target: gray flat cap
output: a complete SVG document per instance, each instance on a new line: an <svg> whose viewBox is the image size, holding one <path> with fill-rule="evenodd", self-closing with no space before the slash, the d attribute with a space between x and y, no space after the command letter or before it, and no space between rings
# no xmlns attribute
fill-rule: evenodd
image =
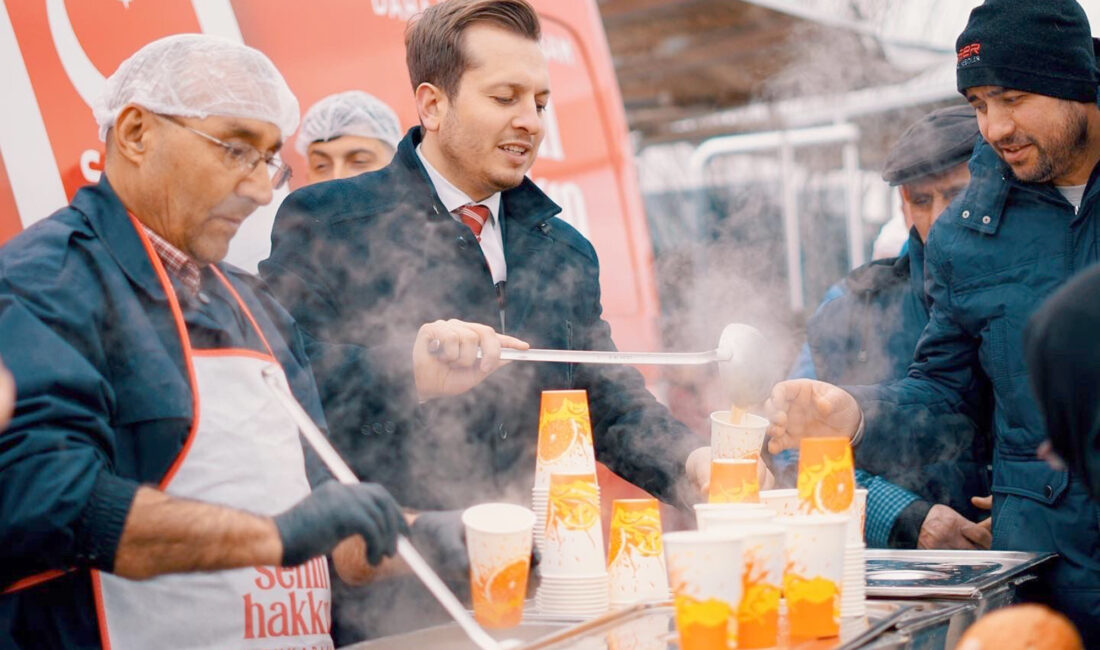
<svg viewBox="0 0 1100 650"><path fill-rule="evenodd" d="M910 183L921 178L942 172L968 160L979 135L978 125L973 108L969 106L953 106L931 112L907 128L887 154L882 175L883 179L893 186Z"/></svg>

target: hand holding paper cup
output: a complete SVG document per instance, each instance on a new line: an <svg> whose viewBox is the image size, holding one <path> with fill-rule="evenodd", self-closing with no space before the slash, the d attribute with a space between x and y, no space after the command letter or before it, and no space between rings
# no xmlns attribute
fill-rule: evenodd
<svg viewBox="0 0 1100 650"><path fill-rule="evenodd" d="M532 531L535 521L534 512L520 506L503 503L488 503L468 508L461 517L466 528L466 540L470 563L471 592L475 617L482 626L493 628L503 628L517 625L522 617L532 546Z"/></svg>

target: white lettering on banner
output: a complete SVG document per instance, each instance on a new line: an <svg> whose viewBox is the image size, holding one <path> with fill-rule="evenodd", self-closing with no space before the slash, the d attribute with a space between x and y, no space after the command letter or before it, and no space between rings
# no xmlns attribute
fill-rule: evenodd
<svg viewBox="0 0 1100 650"><path fill-rule="evenodd" d="M376 15L405 21L434 4L438 4L438 1L428 0L371 0L372 9Z"/></svg>
<svg viewBox="0 0 1100 650"><path fill-rule="evenodd" d="M329 634L331 626L331 603L328 596L330 588L326 558L315 558L304 564L293 568L267 567L254 567L257 575L253 583L258 591L242 595L244 623L243 639ZM322 596L315 595L315 590L321 590Z"/></svg>
<svg viewBox="0 0 1100 650"><path fill-rule="evenodd" d="M562 207L562 212L557 216L575 228L585 237L589 239L589 223L585 197L583 192L578 184L568 181L552 181L545 179L536 179L535 183L549 198Z"/></svg>
<svg viewBox="0 0 1100 650"><path fill-rule="evenodd" d="M98 183L102 172L102 163L100 151L93 149L89 149L82 152L80 159L80 168L83 178L90 183Z"/></svg>
<svg viewBox="0 0 1100 650"><path fill-rule="evenodd" d="M541 38L541 46L545 55L549 61L567 65L574 65L576 62L575 51L571 40L564 37L546 34Z"/></svg>
<svg viewBox="0 0 1100 650"><path fill-rule="evenodd" d="M542 123L545 134L538 153L539 157L555 160L565 160L565 154L562 142L559 121L555 110L553 100L547 103L543 116Z"/></svg>

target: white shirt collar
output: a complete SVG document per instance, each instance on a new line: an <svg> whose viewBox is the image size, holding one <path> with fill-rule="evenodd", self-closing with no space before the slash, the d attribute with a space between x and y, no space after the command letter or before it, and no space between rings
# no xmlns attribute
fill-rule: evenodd
<svg viewBox="0 0 1100 650"><path fill-rule="evenodd" d="M498 216L501 197L499 192L495 193L481 201L475 201L449 181L437 170L432 166L422 152L422 145L417 145L416 152L427 172L436 192L447 211L452 213L463 205L473 203L486 206L490 211L490 221L496 221Z"/></svg>

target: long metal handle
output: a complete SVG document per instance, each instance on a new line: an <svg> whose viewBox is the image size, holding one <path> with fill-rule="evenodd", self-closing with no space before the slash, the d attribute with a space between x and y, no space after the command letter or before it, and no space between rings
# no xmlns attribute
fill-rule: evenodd
<svg viewBox="0 0 1100 650"><path fill-rule="evenodd" d="M294 397L283 379L283 375L275 365L269 365L262 370L263 378L297 425L301 433L339 482L346 484L353 484L361 482ZM399 536L397 540L397 552L472 641L483 650L499 650L503 646L495 640L476 622L457 598L423 558L405 536Z"/></svg>
<svg viewBox="0 0 1100 650"><path fill-rule="evenodd" d="M516 361L558 362L569 363L642 365L703 365L709 363L729 360L720 357L718 350L703 352L680 353L672 352L637 352L560 350L540 349L518 350L510 348L501 348L501 359Z"/></svg>
<svg viewBox="0 0 1100 650"><path fill-rule="evenodd" d="M517 361L575 363L614 365L701 365L715 362L731 360L732 355L713 350L702 352L633 352L539 349L518 350L511 348L502 348L500 357L504 360ZM437 339L429 342L429 352L434 355L439 353L440 343ZM477 352L477 359L483 358L480 347Z"/></svg>

